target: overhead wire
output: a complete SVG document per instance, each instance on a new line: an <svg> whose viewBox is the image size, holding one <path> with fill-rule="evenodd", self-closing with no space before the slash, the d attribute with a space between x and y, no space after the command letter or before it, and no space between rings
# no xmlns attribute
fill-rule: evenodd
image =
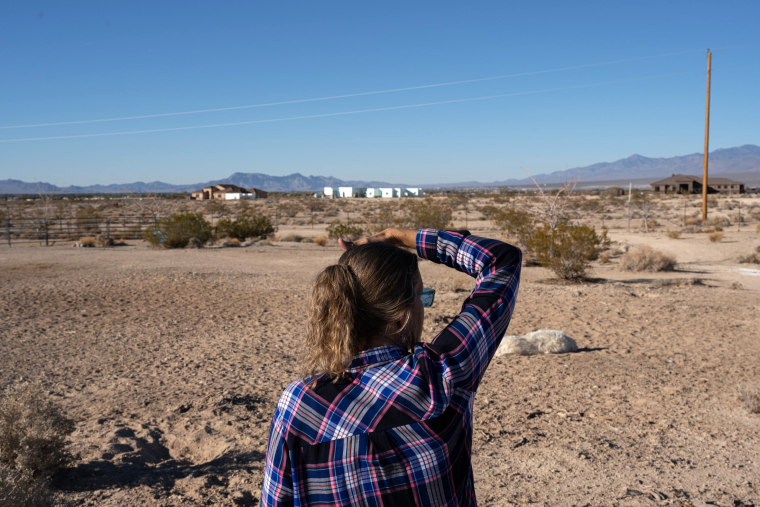
<svg viewBox="0 0 760 507"><path fill-rule="evenodd" d="M0 143L58 140L143 134L237 126L280 122L309 119L343 116L368 113L426 107L438 105L461 103L496 99L501 98L563 91L626 83L663 77L673 77L701 73L701 71L689 71L685 72L669 73L624 79L569 86L490 95L410 104L324 113L232 122L150 129L53 136L0 139Z"/></svg>
<svg viewBox="0 0 760 507"><path fill-rule="evenodd" d="M412 86L317 97L251 104L160 113L82 120L78 120L12 125L0 125L0 129L14 129L112 122L178 116L269 107L316 102L394 93L491 81L584 69L646 60L695 52L697 50L685 50L644 56L547 69L452 81L425 84Z"/></svg>

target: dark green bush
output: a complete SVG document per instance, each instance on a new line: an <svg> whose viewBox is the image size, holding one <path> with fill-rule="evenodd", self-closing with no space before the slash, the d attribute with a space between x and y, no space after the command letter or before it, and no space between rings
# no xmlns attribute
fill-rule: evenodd
<svg viewBox="0 0 760 507"><path fill-rule="evenodd" d="M328 237L332 239L337 239L341 238L352 241L361 237L364 233L364 229L357 224L336 222L328 226L327 229Z"/></svg>
<svg viewBox="0 0 760 507"><path fill-rule="evenodd" d="M597 234L594 228L586 225L574 225L566 223L560 223L553 230L545 224L536 230L528 242L528 247L535 255L538 263L552 270L560 279L575 280L583 278L588 267L592 261L597 259L600 252L608 243L605 230L601 235Z"/></svg>
<svg viewBox="0 0 760 507"><path fill-rule="evenodd" d="M263 237L276 231L268 217L262 214L253 213L241 216L233 220L226 218L222 219L217 223L216 230L217 237L225 237L234 238L244 242L246 238L255 237Z"/></svg>
<svg viewBox="0 0 760 507"><path fill-rule="evenodd" d="M181 213L159 220L156 224L151 226L146 229L144 237L147 241L156 246L162 246L166 248L185 248L193 237L201 244L205 244L212 236L212 228L208 221L206 221L200 213Z"/></svg>

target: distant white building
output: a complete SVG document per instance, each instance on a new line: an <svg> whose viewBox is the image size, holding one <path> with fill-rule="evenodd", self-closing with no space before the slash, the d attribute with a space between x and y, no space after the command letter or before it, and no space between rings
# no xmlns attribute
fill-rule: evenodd
<svg viewBox="0 0 760 507"><path fill-rule="evenodd" d="M348 186L346 187L338 187L338 193L337 197L344 198L350 198L354 196L354 187Z"/></svg>
<svg viewBox="0 0 760 507"><path fill-rule="evenodd" d="M267 198L268 192L255 188L247 189L231 184L216 184L191 193L191 199L198 200L238 200L242 198L256 199L259 198Z"/></svg>
<svg viewBox="0 0 760 507"><path fill-rule="evenodd" d="M400 187L360 188L362 187L324 187L323 195L327 198L346 198L353 197L382 198L413 197L420 197L424 194L421 187L408 187L404 188Z"/></svg>
<svg viewBox="0 0 760 507"><path fill-rule="evenodd" d="M227 200L253 199L256 199L256 194L245 192L246 193L240 192L234 193L228 192L224 194L224 199Z"/></svg>
<svg viewBox="0 0 760 507"><path fill-rule="evenodd" d="M346 186L340 187L324 187L324 196L327 198L341 198L364 197L365 195L366 189L358 187Z"/></svg>

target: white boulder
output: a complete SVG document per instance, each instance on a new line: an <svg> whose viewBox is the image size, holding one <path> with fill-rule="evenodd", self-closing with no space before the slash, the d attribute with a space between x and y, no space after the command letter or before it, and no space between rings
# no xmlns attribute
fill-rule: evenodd
<svg viewBox="0 0 760 507"><path fill-rule="evenodd" d="M559 330L538 330L526 334L524 337L520 336L505 336L502 341L496 352L496 356L509 354L526 355L553 353L562 353L577 352L578 348L575 340L569 337Z"/></svg>

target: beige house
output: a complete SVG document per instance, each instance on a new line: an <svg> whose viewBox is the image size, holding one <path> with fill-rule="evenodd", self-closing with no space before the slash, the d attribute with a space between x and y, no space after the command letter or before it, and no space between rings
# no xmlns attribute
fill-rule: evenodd
<svg viewBox="0 0 760 507"><path fill-rule="evenodd" d="M695 176L678 174L674 174L669 177L650 184L654 192L667 193L674 193L697 194L702 192L702 179ZM744 184L725 178L712 178L708 177L708 193L737 194L744 193Z"/></svg>
<svg viewBox="0 0 760 507"><path fill-rule="evenodd" d="M268 196L267 192L256 188L248 189L231 184L216 184L191 193L191 199L200 200L234 200L244 198L249 198L253 199L264 198Z"/></svg>

